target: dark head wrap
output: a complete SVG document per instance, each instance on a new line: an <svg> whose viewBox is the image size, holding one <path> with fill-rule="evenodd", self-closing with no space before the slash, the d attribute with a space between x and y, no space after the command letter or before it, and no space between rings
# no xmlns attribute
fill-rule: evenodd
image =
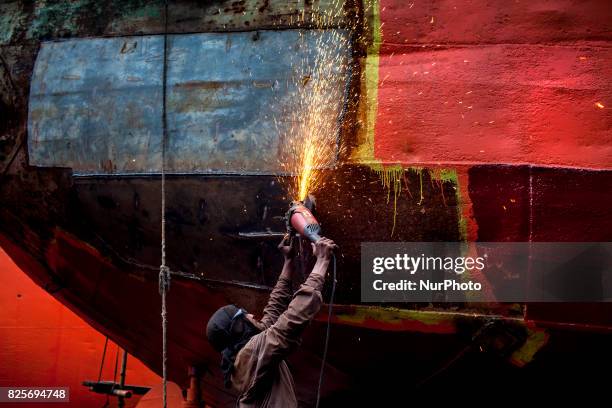
<svg viewBox="0 0 612 408"><path fill-rule="evenodd" d="M221 365L221 369L224 375L224 385L229 388L231 385L231 375L233 371L235 358L242 347L259 331L246 317L246 311L233 305L228 305L218 309L211 317L208 322L206 331L208 339L212 346L222 354Z"/></svg>

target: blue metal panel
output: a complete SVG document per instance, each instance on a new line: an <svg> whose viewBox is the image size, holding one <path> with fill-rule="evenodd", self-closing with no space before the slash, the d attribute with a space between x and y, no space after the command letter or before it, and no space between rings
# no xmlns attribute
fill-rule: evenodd
<svg viewBox="0 0 612 408"><path fill-rule="evenodd" d="M31 84L28 126L29 135L28 142L30 161L31 165L71 167L77 173L98 173L151 172L159 170L160 161L162 96L163 37L143 37L103 39L81 39L58 42L43 43L38 55Z"/></svg>
<svg viewBox="0 0 612 408"><path fill-rule="evenodd" d="M278 173L281 169L278 158L280 135L285 135L291 127L289 116L282 114L299 108L301 80L295 78L310 70L303 62L313 65L317 54L316 44L341 47L339 37L347 34L341 31L321 30L273 31L172 35L168 37L167 102L168 132L168 171L179 173ZM118 174L158 172L161 168L163 36L134 38L85 39L43 44L36 63L30 98L29 141L30 160L32 165L72 167L76 174L114 173ZM344 45L343 61L339 61L329 90L337 104L324 111L331 121L337 121L345 101L345 89L349 79L346 68L350 50Z"/></svg>

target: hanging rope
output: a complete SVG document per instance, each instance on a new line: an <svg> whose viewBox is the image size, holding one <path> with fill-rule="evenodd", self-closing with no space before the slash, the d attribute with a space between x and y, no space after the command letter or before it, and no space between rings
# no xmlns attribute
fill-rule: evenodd
<svg viewBox="0 0 612 408"><path fill-rule="evenodd" d="M116 383L117 372L118 364L119 349L119 345L117 345L116 348L115 364L114 369L113 379L113 383Z"/></svg>
<svg viewBox="0 0 612 408"><path fill-rule="evenodd" d="M103 368L105 360L106 351L107 351L108 340L108 336L106 336L103 351L101 363L99 371L98 382L102 381L101 380Z"/></svg>
<svg viewBox="0 0 612 408"><path fill-rule="evenodd" d="M161 296L162 343L163 398L163 407L167 408L167 319L166 298L170 283L170 271L166 264L166 244L165 229L166 225L165 210L166 206L165 181L165 172L167 133L166 98L167 62L167 42L168 20L168 1L164 2L164 39L163 62L162 101L162 137L161 192L161 262L159 274L159 289Z"/></svg>

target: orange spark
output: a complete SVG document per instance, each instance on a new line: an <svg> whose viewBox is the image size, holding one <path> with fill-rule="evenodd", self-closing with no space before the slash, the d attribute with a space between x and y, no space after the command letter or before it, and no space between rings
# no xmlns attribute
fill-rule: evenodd
<svg viewBox="0 0 612 408"><path fill-rule="evenodd" d="M289 194L293 199L302 200L325 184L324 177L330 173L322 171L332 166L341 148L338 144L341 118L341 109L337 109L344 98L344 90L345 74L348 69L348 56L345 51L349 46L349 37L340 31L333 31L328 36L322 31L314 31L315 39L306 53L296 54L292 66L294 73L287 81L287 85L294 89L291 104L282 106L275 112L276 116L274 122L281 133L280 158L281 164L286 173L295 176L287 187ZM334 18L342 14L342 2L335 1L331 10L316 9L312 14L315 18L314 25L318 28L323 28L333 22ZM279 123L283 123L287 128L280 129ZM281 178L285 183L288 178Z"/></svg>

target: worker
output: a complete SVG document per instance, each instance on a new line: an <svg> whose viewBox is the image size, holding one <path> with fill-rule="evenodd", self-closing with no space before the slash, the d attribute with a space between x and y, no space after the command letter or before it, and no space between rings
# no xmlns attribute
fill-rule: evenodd
<svg viewBox="0 0 612 408"><path fill-rule="evenodd" d="M296 250L292 239L285 237L279 246L284 255L284 266L261 317L260 322L245 310L234 305L227 305L217 310L207 322L207 337L212 346L222 354L221 367L226 388L233 387L239 394L237 407L297 407L297 403L292 376L285 360L299 345L303 331L318 312L322 302L322 290L331 256L336 247L335 243L330 239L322 238L313 244L313 252L316 257L316 263L306 280L292 296L293 262Z"/></svg>

